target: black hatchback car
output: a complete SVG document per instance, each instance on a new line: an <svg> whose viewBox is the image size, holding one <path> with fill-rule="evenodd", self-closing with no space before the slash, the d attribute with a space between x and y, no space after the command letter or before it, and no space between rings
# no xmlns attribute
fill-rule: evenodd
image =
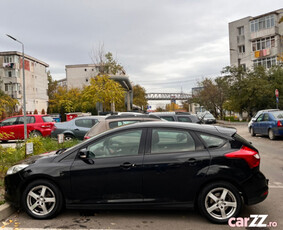
<svg viewBox="0 0 283 230"><path fill-rule="evenodd" d="M5 178L6 200L23 207L26 212L31 216L38 219L53 218L64 206L75 209L134 208L188 208L196 206L206 218L215 223L225 223L232 217L239 215L242 205L242 200L249 205L263 201L268 196L268 186L266 178L259 170L260 159L258 151L248 142L239 136L234 129L189 123L153 122L145 122L125 126L108 131L93 137L71 148L39 156L35 159L30 158L27 162L9 169Z"/></svg>

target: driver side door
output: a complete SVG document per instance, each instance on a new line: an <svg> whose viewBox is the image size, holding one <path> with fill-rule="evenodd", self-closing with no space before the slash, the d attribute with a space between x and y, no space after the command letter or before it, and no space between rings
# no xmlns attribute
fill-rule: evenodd
<svg viewBox="0 0 283 230"><path fill-rule="evenodd" d="M78 156L71 167L71 184L73 199L77 202L83 204L116 204L136 202L143 202L142 189L142 166L144 149L145 135L145 129L130 129L124 131L116 132L106 136L87 144L82 150L88 154L87 158L83 159Z"/></svg>

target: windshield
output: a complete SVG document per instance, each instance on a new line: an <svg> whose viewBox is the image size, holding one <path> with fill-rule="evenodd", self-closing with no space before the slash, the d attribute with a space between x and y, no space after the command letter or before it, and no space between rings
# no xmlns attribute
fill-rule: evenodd
<svg viewBox="0 0 283 230"><path fill-rule="evenodd" d="M207 114L206 113L205 118L213 118L215 117L211 114Z"/></svg>

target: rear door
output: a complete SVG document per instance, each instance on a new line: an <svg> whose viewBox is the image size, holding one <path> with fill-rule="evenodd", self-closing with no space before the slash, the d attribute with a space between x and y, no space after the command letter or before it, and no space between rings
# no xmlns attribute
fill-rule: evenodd
<svg viewBox="0 0 283 230"><path fill-rule="evenodd" d="M154 128L149 130L147 141L147 146L146 153L144 157L143 167L144 167L143 186L144 202L190 202L195 196L198 186L202 183L210 161L210 156L194 133L181 129Z"/></svg>

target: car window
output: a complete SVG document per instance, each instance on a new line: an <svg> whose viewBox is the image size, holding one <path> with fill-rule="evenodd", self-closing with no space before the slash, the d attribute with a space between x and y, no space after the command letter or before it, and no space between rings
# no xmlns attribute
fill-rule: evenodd
<svg viewBox="0 0 283 230"><path fill-rule="evenodd" d="M269 121L269 114L267 113L265 113L263 117L263 121Z"/></svg>
<svg viewBox="0 0 283 230"><path fill-rule="evenodd" d="M26 120L27 124L31 123L35 123L35 117L31 116L26 116ZM17 122L17 124L24 124L24 116L21 117L20 116Z"/></svg>
<svg viewBox="0 0 283 230"><path fill-rule="evenodd" d="M142 130L133 130L131 131L126 131L113 134L102 139L88 146L87 149L90 153L90 157L97 158L116 157L123 156L138 155L140 143L142 132Z"/></svg>
<svg viewBox="0 0 283 230"><path fill-rule="evenodd" d="M275 118L276 119L283 119L283 111L275 111L277 112L272 112L272 114Z"/></svg>
<svg viewBox="0 0 283 230"><path fill-rule="evenodd" d="M49 116L43 116L42 118L44 122L54 122L53 118Z"/></svg>
<svg viewBox="0 0 283 230"><path fill-rule="evenodd" d="M194 151L196 147L195 148L195 143L189 132L181 130L157 129L153 129L152 132L151 149L151 153L164 153L190 151Z"/></svg>
<svg viewBox="0 0 283 230"><path fill-rule="evenodd" d="M17 117L12 117L14 118L10 118L5 120L1 122L1 126L7 126L14 125L17 119Z"/></svg>
<svg viewBox="0 0 283 230"><path fill-rule="evenodd" d="M215 136L207 134L200 134L200 136L205 143L207 148L214 148L221 147L226 141L225 139Z"/></svg>
<svg viewBox="0 0 283 230"><path fill-rule="evenodd" d="M166 120L169 121L174 121L174 118L171 116L160 116L161 118Z"/></svg>
<svg viewBox="0 0 283 230"><path fill-rule="evenodd" d="M179 122L192 122L192 120L188 117L184 117L178 116L177 119Z"/></svg>
<svg viewBox="0 0 283 230"><path fill-rule="evenodd" d="M93 120L91 119L79 119L75 121L75 125L79 127L91 128L94 124Z"/></svg>
<svg viewBox="0 0 283 230"><path fill-rule="evenodd" d="M264 114L261 114L257 119L256 121L259 122L263 120Z"/></svg>
<svg viewBox="0 0 283 230"><path fill-rule="evenodd" d="M136 123L141 121L135 120L127 120L123 121L114 121L109 123L109 128L112 129L120 126Z"/></svg>

